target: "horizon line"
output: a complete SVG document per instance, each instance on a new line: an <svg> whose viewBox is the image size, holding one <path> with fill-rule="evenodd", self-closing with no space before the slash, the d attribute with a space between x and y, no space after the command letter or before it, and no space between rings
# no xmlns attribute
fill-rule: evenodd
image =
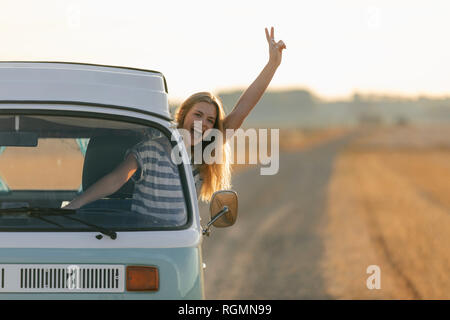
<svg viewBox="0 0 450 320"><path fill-rule="evenodd" d="M307 91L312 97L324 102L341 101L353 101L356 94L362 98L386 98L391 99L414 100L424 99L437 100L443 100L450 99L450 91L445 93L433 93L427 92L407 93L399 91L379 90L373 90L353 89L350 93L333 95L319 94L316 91L305 86L280 86L267 89L264 94L271 93L277 93L301 91ZM246 88L244 87L227 87L210 91L215 95L239 93L243 93ZM169 104L180 103L185 100L178 97L170 98L170 90L169 92Z"/></svg>

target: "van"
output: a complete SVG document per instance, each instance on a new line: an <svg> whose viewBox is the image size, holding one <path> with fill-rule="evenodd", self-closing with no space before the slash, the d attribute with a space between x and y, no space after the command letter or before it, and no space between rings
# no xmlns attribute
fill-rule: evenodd
<svg viewBox="0 0 450 320"><path fill-rule="evenodd" d="M234 224L237 214L237 196L233 190L216 191L210 202L211 219L205 227L201 226L197 195L189 155L169 112L167 83L162 73L148 70L89 64L57 62L0 62L0 299L204 299L202 244L203 237L209 234L211 226L224 227ZM133 192L136 179L132 178L115 193L74 210L64 209L65 205L100 178L115 168L133 146L147 139L156 139L165 145L163 159L176 148L183 161L170 167L171 187L179 191L177 198L165 197L163 191L150 212L145 213L133 211Z"/></svg>

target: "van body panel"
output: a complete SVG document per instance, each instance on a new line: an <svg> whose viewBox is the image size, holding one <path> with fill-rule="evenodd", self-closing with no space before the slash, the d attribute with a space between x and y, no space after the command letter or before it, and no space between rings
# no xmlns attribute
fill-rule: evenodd
<svg viewBox="0 0 450 320"><path fill-rule="evenodd" d="M97 232L0 232L0 248L4 249L15 248L28 248L32 249L47 248L75 249L80 248L116 249L137 248L172 248L191 247L200 245L202 241L202 237L199 230L194 227L183 230L149 231L117 232L117 239L114 240L105 235L100 239L95 238L101 233ZM59 241L54 241L56 237Z"/></svg>
<svg viewBox="0 0 450 320"><path fill-rule="evenodd" d="M48 62L0 62L0 100L9 101L62 101L125 106L143 111L150 111L161 115L170 119L167 98L165 80L161 73L153 71L95 65Z"/></svg>
<svg viewBox="0 0 450 320"><path fill-rule="evenodd" d="M77 289L73 289L73 293L16 293L1 292L1 283L0 287L0 299L203 299L203 273L198 270L202 270L201 247L187 247L183 248L145 249L140 248L114 249L91 249L87 248L79 249L0 249L0 258L1 264L34 264L55 264L74 265L81 264L139 266L154 266L158 268L159 274L159 290L155 292L127 292L125 288L123 293L76 293ZM8 280L8 273L4 277L6 283Z"/></svg>

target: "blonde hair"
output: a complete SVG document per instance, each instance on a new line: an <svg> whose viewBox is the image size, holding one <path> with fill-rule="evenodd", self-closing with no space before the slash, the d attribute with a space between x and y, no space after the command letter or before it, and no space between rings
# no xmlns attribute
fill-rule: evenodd
<svg viewBox="0 0 450 320"><path fill-rule="evenodd" d="M230 149L226 139L224 124L225 114L222 103L219 98L208 92L200 92L194 94L189 97L180 105L175 114L175 120L177 123L177 128L182 128L187 114L194 105L199 102L204 102L209 103L215 106L217 113L216 120L213 127L221 131L223 139L222 154L223 158L220 163L215 162L211 164L202 163L200 166L200 172L203 182L200 193L200 199L203 201L208 202L214 192L223 189L229 189L231 185ZM207 143L203 143L202 152L207 145L216 141L214 141Z"/></svg>

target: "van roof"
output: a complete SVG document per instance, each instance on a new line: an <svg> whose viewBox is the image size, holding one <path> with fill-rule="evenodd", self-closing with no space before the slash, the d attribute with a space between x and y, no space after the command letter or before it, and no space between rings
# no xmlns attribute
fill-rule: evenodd
<svg viewBox="0 0 450 320"><path fill-rule="evenodd" d="M0 62L0 103L21 102L76 103L106 105L125 107L155 114L171 120L168 103L166 80L162 73L155 71L123 67L67 62Z"/></svg>

